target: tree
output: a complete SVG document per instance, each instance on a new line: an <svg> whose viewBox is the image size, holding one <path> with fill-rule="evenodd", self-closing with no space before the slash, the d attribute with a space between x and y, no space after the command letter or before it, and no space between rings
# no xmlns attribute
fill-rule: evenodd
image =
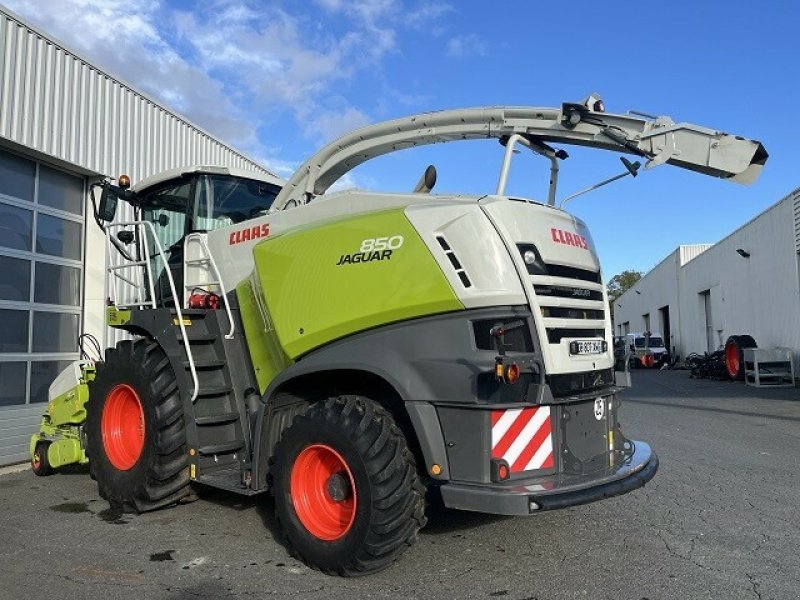
<svg viewBox="0 0 800 600"><path fill-rule="evenodd" d="M626 270L621 273L616 275L610 279L607 285L610 312L613 319L615 301L621 296L643 277L643 273L635 270Z"/></svg>

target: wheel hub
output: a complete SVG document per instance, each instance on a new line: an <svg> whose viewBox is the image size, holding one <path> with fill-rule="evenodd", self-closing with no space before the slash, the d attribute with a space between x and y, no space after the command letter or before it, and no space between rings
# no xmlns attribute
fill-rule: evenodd
<svg viewBox="0 0 800 600"><path fill-rule="evenodd" d="M137 392L130 386L126 384L118 384L108 393L101 417L101 433L105 453L110 463L119 470L126 471L134 467L138 461L144 448L145 432L144 411Z"/></svg>
<svg viewBox="0 0 800 600"><path fill-rule="evenodd" d="M319 539L327 541L335 541L345 536L350 530L355 519L357 507L357 495L353 475L345 459L332 447L321 444L313 444L303 449L296 458L290 474L290 492L292 504L300 522L310 534Z"/></svg>
<svg viewBox="0 0 800 600"><path fill-rule="evenodd" d="M328 493L333 501L338 502L342 502L350 495L351 491L348 479L346 478L346 474L339 472L340 473L335 473L328 479L327 488Z"/></svg>

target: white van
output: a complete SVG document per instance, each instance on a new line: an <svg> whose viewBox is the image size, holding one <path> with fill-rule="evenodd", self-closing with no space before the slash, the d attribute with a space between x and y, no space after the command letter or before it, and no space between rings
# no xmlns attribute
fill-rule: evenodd
<svg viewBox="0 0 800 600"><path fill-rule="evenodd" d="M669 362L669 353L662 337L658 332L635 332L626 335L626 342L631 355L631 367L634 368L642 367L646 368L659 367Z"/></svg>

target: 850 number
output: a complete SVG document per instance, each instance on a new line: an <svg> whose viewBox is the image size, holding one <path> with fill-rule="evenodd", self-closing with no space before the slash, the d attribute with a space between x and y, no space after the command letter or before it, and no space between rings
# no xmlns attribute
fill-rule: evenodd
<svg viewBox="0 0 800 600"><path fill-rule="evenodd" d="M386 237L371 238L363 240L359 252L366 253L374 251L393 250L399 249L404 244L404 239L402 235L394 235L396 236Z"/></svg>

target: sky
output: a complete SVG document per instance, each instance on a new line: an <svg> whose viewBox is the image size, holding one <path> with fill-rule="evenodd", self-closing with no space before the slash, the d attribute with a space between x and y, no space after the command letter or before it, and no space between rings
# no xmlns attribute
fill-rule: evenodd
<svg viewBox="0 0 800 600"><path fill-rule="evenodd" d="M720 0L639 3L574 0L568 3L515 0L492 2L472 0L282 0L0 0L4 5L101 68L142 91L286 178L317 149L339 136L370 123L433 110L492 105L558 106L599 92L609 112L643 111L760 140L771 156L758 182L746 187L664 165L571 201L570 211L588 223L607 279L626 269L648 271L680 244L715 243L800 186L795 146L800 124L792 117L800 92L796 30L800 22L800 3ZM428 164L435 164L439 174L437 192L488 193L495 188L503 149L493 140L452 143L404 151L369 161L346 176L340 185L379 190L410 191ZM570 158L561 165L560 197L622 171L617 154L570 148ZM515 157L508 190L532 199L546 199L548 162L527 155Z"/></svg>

